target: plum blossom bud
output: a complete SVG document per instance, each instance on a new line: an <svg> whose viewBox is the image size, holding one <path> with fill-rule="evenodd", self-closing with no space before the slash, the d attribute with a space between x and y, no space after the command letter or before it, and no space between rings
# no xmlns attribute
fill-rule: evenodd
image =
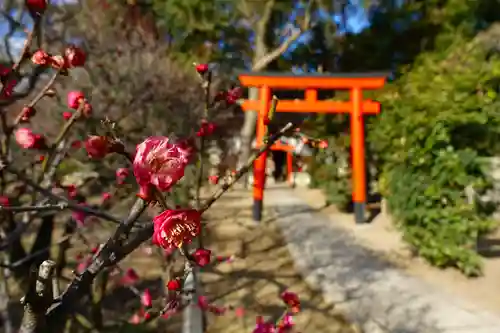
<svg viewBox="0 0 500 333"><path fill-rule="evenodd" d="M45 0L26 0L25 3L32 16L36 15L37 16L43 14L47 7L47 1Z"/></svg>
<svg viewBox="0 0 500 333"><path fill-rule="evenodd" d="M83 143L79 140L74 140L71 144L71 148L77 149L81 148L82 144Z"/></svg>
<svg viewBox="0 0 500 333"><path fill-rule="evenodd" d="M102 201L105 202L111 199L112 195L110 194L112 193L106 192L102 194Z"/></svg>
<svg viewBox="0 0 500 333"><path fill-rule="evenodd" d="M85 63L86 59L86 55L84 51L81 49L73 45L71 45L66 48L65 53L66 62L69 66L70 67L82 67Z"/></svg>
<svg viewBox="0 0 500 333"><path fill-rule="evenodd" d="M90 158L102 158L106 156L110 151L111 145L108 137L104 136L90 136L85 142L85 146L87 153Z"/></svg>
<svg viewBox="0 0 500 333"><path fill-rule="evenodd" d="M16 142L23 148L28 149L39 149L45 146L45 139L43 136L33 133L31 129L27 128L19 128L14 134Z"/></svg>
<svg viewBox="0 0 500 333"><path fill-rule="evenodd" d="M217 315L221 315L225 313L226 312L226 308L214 305L209 302L206 296L199 296L198 299L198 305L202 310L207 311L208 311Z"/></svg>
<svg viewBox="0 0 500 333"><path fill-rule="evenodd" d="M84 104L83 111L83 115L88 118L88 116L89 118L92 114L93 109L90 103L86 102Z"/></svg>
<svg viewBox="0 0 500 333"><path fill-rule="evenodd" d="M209 183L213 185L214 185L218 184L219 180L219 176L217 175L212 175L208 177Z"/></svg>
<svg viewBox="0 0 500 333"><path fill-rule="evenodd" d="M149 289L145 289L141 296L141 302L143 306L148 307L148 308L152 306L152 297L150 292Z"/></svg>
<svg viewBox="0 0 500 333"><path fill-rule="evenodd" d="M70 91L67 96L67 102L68 108L75 109L75 110L79 108L80 104L80 103L84 102L85 98L83 92L79 91Z"/></svg>
<svg viewBox="0 0 500 333"><path fill-rule="evenodd" d="M245 309L241 307L237 307L235 310L235 313L236 317L240 317L238 318L244 317L245 311Z"/></svg>
<svg viewBox="0 0 500 333"><path fill-rule="evenodd" d="M72 217L76 222L78 226L82 227L85 225L85 221L88 216L87 213L86 213L82 211L75 211L72 213Z"/></svg>
<svg viewBox="0 0 500 333"><path fill-rule="evenodd" d="M131 324L136 325L140 324L142 320L140 315L138 314L140 313L136 313L132 315L128 322Z"/></svg>
<svg viewBox="0 0 500 333"><path fill-rule="evenodd" d="M26 122L28 122L36 113L35 107L27 106L25 108L24 106L21 112L21 121Z"/></svg>
<svg viewBox="0 0 500 333"><path fill-rule="evenodd" d="M137 273L134 269L130 268L126 270L121 280L120 281L122 285L130 286L138 282L139 281L139 277Z"/></svg>
<svg viewBox="0 0 500 333"><path fill-rule="evenodd" d="M116 170L116 178L117 184L121 185L125 183L125 180L128 176L130 172L129 169L125 168L120 168Z"/></svg>
<svg viewBox="0 0 500 333"><path fill-rule="evenodd" d="M128 177L128 176L130 172L128 168L120 168L116 170L116 177L119 178L124 178Z"/></svg>
<svg viewBox="0 0 500 333"><path fill-rule="evenodd" d="M226 98L226 102L229 104L234 104L241 98L243 91L240 87L236 87L231 89L227 92Z"/></svg>
<svg viewBox="0 0 500 333"><path fill-rule="evenodd" d="M328 142L325 140L321 140L318 144L318 148L323 149L329 148L328 147Z"/></svg>
<svg viewBox="0 0 500 333"><path fill-rule="evenodd" d="M211 251L207 249L201 248L199 249L197 249L193 255L195 262L201 267L205 266L210 263L211 257Z"/></svg>
<svg viewBox="0 0 500 333"><path fill-rule="evenodd" d="M203 137L207 136L212 135L215 130L215 124L210 122L208 122L205 120L204 119L201 123L201 127L200 128L196 134L199 137Z"/></svg>
<svg viewBox="0 0 500 333"><path fill-rule="evenodd" d="M216 260L221 263L225 262L230 263L234 261L235 257L236 256L232 255L230 256L216 256Z"/></svg>
<svg viewBox="0 0 500 333"><path fill-rule="evenodd" d="M78 190L76 186L77 185L71 184L66 187L66 188L68 195L69 198L74 199L78 194Z"/></svg>
<svg viewBox="0 0 500 333"><path fill-rule="evenodd" d="M196 71L201 75L202 75L207 72L209 68L208 64L197 64L195 67Z"/></svg>
<svg viewBox="0 0 500 333"><path fill-rule="evenodd" d="M62 113L63 119L68 120L72 117L73 113L68 111Z"/></svg>
<svg viewBox="0 0 500 333"><path fill-rule="evenodd" d="M167 285L167 289L171 291L174 291L180 289L181 285L180 280L178 279L175 279L168 281Z"/></svg>
<svg viewBox="0 0 500 333"><path fill-rule="evenodd" d="M300 309L300 301L298 295L295 293L287 291L284 291L280 296L283 302L295 312L298 312Z"/></svg>
<svg viewBox="0 0 500 333"><path fill-rule="evenodd" d="M50 63L54 69L64 69L67 67L67 63L65 58L63 56L59 55L55 55L50 58Z"/></svg>
<svg viewBox="0 0 500 333"><path fill-rule="evenodd" d="M287 313L280 321L277 326L278 328L278 332L290 332L295 324L293 320L293 316L289 313Z"/></svg>
<svg viewBox="0 0 500 333"><path fill-rule="evenodd" d="M0 196L0 206L6 207L10 206L10 201L8 197L6 196Z"/></svg>
<svg viewBox="0 0 500 333"><path fill-rule="evenodd" d="M274 324L265 322L262 316L257 316L256 321L256 325L252 333L276 333L276 328Z"/></svg>
<svg viewBox="0 0 500 333"><path fill-rule="evenodd" d="M50 55L46 52L43 50L38 50L34 52L31 58L31 59L34 64L44 66L50 63L51 59Z"/></svg>
<svg viewBox="0 0 500 333"><path fill-rule="evenodd" d="M13 78L9 80L3 79L7 81L6 82L2 81L3 87L0 89L1 91L0 99L7 99L11 97L13 95L14 89L17 85L18 82L17 79ZM6 77L8 76L3 76Z"/></svg>

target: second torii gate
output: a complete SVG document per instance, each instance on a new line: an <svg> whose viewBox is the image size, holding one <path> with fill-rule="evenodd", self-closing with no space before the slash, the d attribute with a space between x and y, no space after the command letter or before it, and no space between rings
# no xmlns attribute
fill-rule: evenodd
<svg viewBox="0 0 500 333"><path fill-rule="evenodd" d="M259 100L246 100L241 104L243 111L258 110L256 133L257 147L263 145L266 128L264 121L270 108L271 102L271 89L305 90L305 98L301 100L279 100L276 112L350 113L351 134L353 197L355 219L357 223L364 223L367 193L364 136L364 114L378 114L380 110L380 103L369 100L363 100L362 94L363 90L371 90L383 88L388 74L375 73L367 74L333 74L303 75L276 73L258 73L240 73L239 78L242 85L248 87L254 87L259 89ZM262 217L263 202L266 174L265 174L267 154L263 153L254 163L253 217L254 221L261 221ZM317 100L318 89L325 90L350 90L350 101Z"/></svg>

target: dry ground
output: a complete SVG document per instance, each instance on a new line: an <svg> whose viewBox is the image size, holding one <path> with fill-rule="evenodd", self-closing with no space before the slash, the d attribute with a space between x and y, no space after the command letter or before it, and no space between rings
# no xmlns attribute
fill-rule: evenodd
<svg viewBox="0 0 500 333"><path fill-rule="evenodd" d="M255 325L255 317L260 314L268 318L278 318L283 312L283 305L279 298L280 292L286 289L298 293L301 299L303 311L296 316L297 332L352 333L356 330L335 310L333 305L325 303L320 293L310 288L302 279L295 269L293 261L279 232L273 224L269 222L272 218L272 211L265 211L266 220L258 226L251 219L251 194L242 190L235 190L229 193L210 210L208 215L209 221L207 232L208 247L217 255L236 255L234 262L219 265L214 269L207 269L203 271L204 292L217 303L244 308L245 316L239 317L232 311L221 317L211 316L209 320L209 328L207 333L251 333Z"/></svg>

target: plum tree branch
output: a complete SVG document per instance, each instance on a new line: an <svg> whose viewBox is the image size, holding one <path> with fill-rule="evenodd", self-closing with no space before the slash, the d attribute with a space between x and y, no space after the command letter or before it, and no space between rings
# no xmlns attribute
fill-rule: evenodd
<svg viewBox="0 0 500 333"><path fill-rule="evenodd" d="M288 37L277 47L257 60L252 66L252 71L260 71L267 67L269 64L283 54L303 33L309 29L311 22L312 7L314 0L309 0L306 6L304 17L303 21L299 28L294 29ZM271 15L273 1L269 1L266 5L266 9L263 17L261 22L263 22L266 16L265 15Z"/></svg>

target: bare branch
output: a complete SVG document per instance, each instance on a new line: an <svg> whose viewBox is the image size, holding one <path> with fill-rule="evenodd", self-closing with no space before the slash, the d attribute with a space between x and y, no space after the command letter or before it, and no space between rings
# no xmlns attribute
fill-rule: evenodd
<svg viewBox="0 0 500 333"><path fill-rule="evenodd" d="M53 282L52 280L54 276L55 264L53 261L47 260L41 264L37 275L36 272L32 272L32 278L30 282L28 293L26 295L21 301L24 306L24 314L20 330L20 333L38 333L45 332L47 326L45 313L48 308L53 302Z"/></svg>
<svg viewBox="0 0 500 333"><path fill-rule="evenodd" d="M312 5L314 0L309 0L304 14L304 19L300 27L291 31L291 35L284 40L279 46L262 57L255 62L252 66L252 71L260 71L267 67L269 64L280 56L306 31L310 28L311 21L311 17ZM266 4L266 11L263 13L267 14L269 9L267 5L268 4L273 2L271 1Z"/></svg>

